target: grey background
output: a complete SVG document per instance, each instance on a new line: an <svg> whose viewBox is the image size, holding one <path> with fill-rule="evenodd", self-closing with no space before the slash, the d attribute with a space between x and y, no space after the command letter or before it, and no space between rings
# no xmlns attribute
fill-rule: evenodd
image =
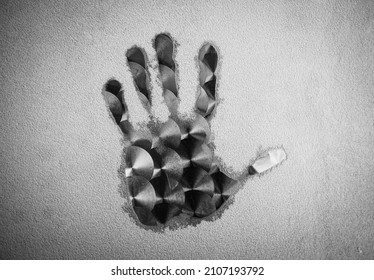
<svg viewBox="0 0 374 280"><path fill-rule="evenodd" d="M33 258L198 259L212 258L277 259L374 259L374 174L374 128L374 72L374 5L371 1L50 1L2 1L0 7L1 31L0 200L0 258ZM177 57L180 78L181 110L186 113L191 112L197 85L197 70L194 59L203 41L212 40L219 48L222 58L222 66L219 93L222 100L212 125L217 153L234 171L240 170L254 159L258 149L283 145L288 154L288 161L264 176L251 179L237 194L234 202L216 222L203 222L197 226L157 233L139 228L121 208L123 201L116 190L120 181L117 175L122 149L119 131L108 115L100 90L108 78L115 77L125 84L133 121L141 121L144 116L131 89L125 58L126 49L135 44L142 46L152 55L152 40L158 32L170 32L179 42ZM164 104L157 104L155 113L165 112Z"/></svg>

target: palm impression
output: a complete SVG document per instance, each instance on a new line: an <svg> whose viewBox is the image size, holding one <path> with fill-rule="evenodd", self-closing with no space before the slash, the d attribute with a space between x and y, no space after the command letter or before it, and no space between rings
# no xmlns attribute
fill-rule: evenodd
<svg viewBox="0 0 374 280"><path fill-rule="evenodd" d="M125 142L125 146L119 173L122 183L120 189L121 193L130 206L129 210L140 224L151 227L162 227L176 222L193 223L211 217L220 212L246 179L251 176L262 173L281 163L287 156L282 148L269 149L263 153L247 168L234 179L225 173L221 163L214 155L213 145L211 141L210 120L214 115L217 105L217 96L216 87L219 64L219 57L216 46L208 42L202 46L197 57L199 69L199 88L195 108L194 117L188 119L178 116L179 97L176 76L176 64L174 60L176 42L167 34L160 34L155 37L153 45L155 49L158 63L156 67L162 84L164 101L170 111L170 115L167 121L162 123L152 116L148 124L138 128L130 124L128 110L121 85L117 80L111 79L103 87L103 96L114 120L122 132ZM149 74L149 67L146 55L140 47L131 47L126 54L127 60L139 98L144 106L149 112L152 105L151 88Z"/></svg>

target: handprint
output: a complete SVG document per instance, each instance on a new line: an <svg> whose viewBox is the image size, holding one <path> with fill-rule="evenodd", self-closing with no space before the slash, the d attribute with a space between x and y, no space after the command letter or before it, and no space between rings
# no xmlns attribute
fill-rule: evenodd
<svg viewBox="0 0 374 280"><path fill-rule="evenodd" d="M178 113L179 99L176 78L176 64L174 60L176 42L167 34L158 34L154 41L154 47L157 55L159 76L163 87L163 96L170 113L169 119L162 123L152 116L148 124L138 129L131 124L128 117L128 110L121 85L117 80L111 79L104 86L102 93L112 115L122 132L127 144L124 150L123 161L119 171L123 184L121 188L123 196L129 195L132 208L141 224L148 226L160 226L169 224L173 220L179 220L191 221L210 216L217 212L238 189L238 185L250 176L262 173L281 163L286 157L285 151L281 148L271 149L260 155L253 163L234 179L226 175L219 160L214 155L213 144L211 142L209 122L214 115L217 105L216 81L219 64L219 57L216 47L210 43L205 44L200 50L198 56L200 86L195 108L195 116L189 119L180 117ZM148 61L144 52L138 47L132 47L126 53L128 65L132 74L138 95L145 108L149 109L153 103L149 83Z"/></svg>

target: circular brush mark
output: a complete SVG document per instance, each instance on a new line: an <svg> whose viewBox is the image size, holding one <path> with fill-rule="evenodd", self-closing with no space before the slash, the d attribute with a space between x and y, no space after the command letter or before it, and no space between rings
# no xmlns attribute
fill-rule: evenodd
<svg viewBox="0 0 374 280"><path fill-rule="evenodd" d="M142 148L134 146L132 146L127 149L126 159L125 157L126 167L125 171L126 177L135 176L141 176L149 180L152 178L154 168L154 164L152 158L148 152Z"/></svg>
<svg viewBox="0 0 374 280"><path fill-rule="evenodd" d="M183 209L183 212L189 215L197 217L204 217L209 215L216 211L216 208L214 203L211 197L206 193L200 191L194 190L185 193L186 198L186 202Z"/></svg>
<svg viewBox="0 0 374 280"><path fill-rule="evenodd" d="M192 138L193 139L199 142L209 142L210 138L210 128L208 123L206 119L200 115L197 114L192 122L187 123L185 122L181 123L181 127L182 139Z"/></svg>
<svg viewBox="0 0 374 280"><path fill-rule="evenodd" d="M166 146L175 149L179 147L181 140L181 133L180 129L178 125L173 119L169 118L168 121L161 126L158 132L158 136L161 142Z"/></svg>
<svg viewBox="0 0 374 280"><path fill-rule="evenodd" d="M155 178L159 177L161 174L162 168L161 170L162 164L162 159L160 155L159 154L156 149L151 149L149 152L149 153L152 158L154 166L152 177L152 179Z"/></svg>
<svg viewBox="0 0 374 280"><path fill-rule="evenodd" d="M157 203L152 211L152 213L155 217L160 223L164 223L173 217L181 213L181 209L185 202L185 195L183 189L178 182L178 181L168 178L165 174L161 176L152 180L151 183L155 190L157 199Z"/></svg>
<svg viewBox="0 0 374 280"><path fill-rule="evenodd" d="M118 125L121 119L124 112L122 104L118 97L112 93L107 91L103 91L102 93L105 101Z"/></svg>
<svg viewBox="0 0 374 280"><path fill-rule="evenodd" d="M230 178L223 173L219 171L211 175L212 178L214 183L214 189L213 200L217 209L232 195L233 195L235 191L238 184L238 182L237 181Z"/></svg>
<svg viewBox="0 0 374 280"><path fill-rule="evenodd" d="M161 75L163 87L168 90L172 92L176 96L178 96L178 94L175 79L175 72L167 66L160 64L159 67Z"/></svg>
<svg viewBox="0 0 374 280"><path fill-rule="evenodd" d="M168 203L182 207L185 201L184 190L180 183L176 180L168 178L164 173L163 175L154 179L150 181L155 190L157 199L157 204L160 203Z"/></svg>
<svg viewBox="0 0 374 280"><path fill-rule="evenodd" d="M206 171L210 171L212 165L213 155L211 150L206 144L196 145L190 144L192 145L191 150L190 159L193 166L200 167Z"/></svg>
<svg viewBox="0 0 374 280"><path fill-rule="evenodd" d="M147 208L134 206L133 208L140 222L145 225L150 226L155 226L157 225L157 221L152 213L152 211L148 209Z"/></svg>
<svg viewBox="0 0 374 280"><path fill-rule="evenodd" d="M144 105L150 104L151 102L150 96L148 88L149 82L149 76L146 70L146 66L145 62L146 60L144 54L141 49L137 47L133 47L127 51L126 55L129 67L133 77L135 85L138 90L140 99Z"/></svg>
<svg viewBox="0 0 374 280"><path fill-rule="evenodd" d="M164 34L160 34L156 36L155 41L155 47L157 54L159 64L164 65L171 69L173 71L175 71L175 64L173 59L174 45L172 40L168 35Z"/></svg>
<svg viewBox="0 0 374 280"><path fill-rule="evenodd" d="M200 93L197 99L196 103L196 107L199 113L203 115L204 117L208 117L213 111L216 105L216 75L215 73L217 69L218 59L218 55L216 49L210 44L206 44L200 50L198 58L200 70Z"/></svg>
<svg viewBox="0 0 374 280"><path fill-rule="evenodd" d="M156 149L162 160L161 161L161 170L170 178L175 179L173 180L178 180L182 177L183 171L182 159L181 158L175 150L165 147L160 147Z"/></svg>
<svg viewBox="0 0 374 280"><path fill-rule="evenodd" d="M124 139L130 142L133 146L137 146L142 148L148 151L151 149L152 145L153 138L151 133L149 129L147 127L143 127L137 130L136 131L128 120L123 120L118 124L122 131L124 135Z"/></svg>
<svg viewBox="0 0 374 280"><path fill-rule="evenodd" d="M136 47L133 47L128 50L126 54L128 61L128 62L132 62L136 63L140 65L144 68L145 68L145 58L143 53L140 48Z"/></svg>
<svg viewBox="0 0 374 280"><path fill-rule="evenodd" d="M149 99L149 94L147 88L147 84L149 83L148 76L144 67L134 62L129 62L129 66L131 70L134 80L134 81L138 88L141 93L148 99Z"/></svg>
<svg viewBox="0 0 374 280"><path fill-rule="evenodd" d="M152 185L148 180L143 177L139 176L131 176L126 179L129 188L130 196L134 206L138 207L142 207L147 209L151 211L156 203L156 194L154 189Z"/></svg>
<svg viewBox="0 0 374 280"><path fill-rule="evenodd" d="M207 194L211 197L212 197L214 190L214 183L210 175L204 170L200 168L192 167L188 167L185 171L183 175L182 182L185 191L194 190L202 192Z"/></svg>
<svg viewBox="0 0 374 280"><path fill-rule="evenodd" d="M181 209L175 205L167 203L160 203L162 204L157 204L152 211L152 213L157 220L159 222L163 224L164 224L172 218L180 214L181 213Z"/></svg>
<svg viewBox="0 0 374 280"><path fill-rule="evenodd" d="M176 81L176 70L174 61L173 57L174 53L174 44L172 39L168 35L164 34L160 34L155 37L154 47L156 51L159 64L159 69L162 82L164 90L163 95L165 102L173 116L177 114L177 109L179 105L178 92Z"/></svg>

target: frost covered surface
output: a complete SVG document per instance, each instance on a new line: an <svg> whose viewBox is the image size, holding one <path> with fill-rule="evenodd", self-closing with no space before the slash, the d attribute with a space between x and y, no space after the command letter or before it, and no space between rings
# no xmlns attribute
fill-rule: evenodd
<svg viewBox="0 0 374 280"><path fill-rule="evenodd" d="M178 258L358 258L374 258L372 237L374 189L373 92L373 4L369 1L310 1L284 2L244 1L183 1L164 1L163 5L148 1L114 1L109 4L99 1L43 1L28 4L23 1L9 1L1 5L1 106L0 163L1 201L0 206L1 258ZM219 47L222 63L218 91L221 99L212 126L216 154L235 172L250 164L267 147L284 146L289 160L265 176L252 179L235 195L235 200L220 218L213 222L205 221L198 226L157 233L140 228L121 210L122 202L116 186L120 183L117 174L123 149L118 128L109 117L102 98L97 98L103 84L112 77L129 86L127 92L131 118L137 122L146 121L147 116L137 98L131 92L125 57L126 50L134 45L141 45L149 55L153 50L151 39L158 33L168 31L179 41L176 59L179 66L181 110L188 114L195 104L198 75L195 57L202 43L211 39Z"/></svg>

